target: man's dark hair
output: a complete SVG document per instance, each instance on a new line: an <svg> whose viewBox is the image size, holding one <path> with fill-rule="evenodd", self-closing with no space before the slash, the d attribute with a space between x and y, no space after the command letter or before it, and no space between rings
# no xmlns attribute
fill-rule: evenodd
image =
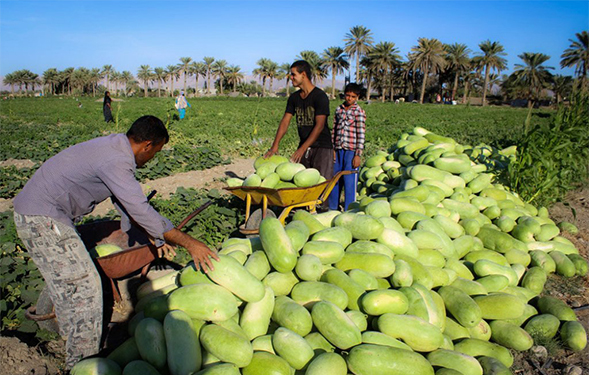
<svg viewBox="0 0 589 375"><path fill-rule="evenodd" d="M307 76L307 77L310 81L312 78L311 66L307 61L303 60L299 60L295 62L291 65L291 69L294 68L296 69L298 73L302 73L305 72Z"/></svg>
<svg viewBox="0 0 589 375"><path fill-rule="evenodd" d="M149 115L141 117L134 122L126 134L129 138L133 139L134 142L139 143L146 141L150 141L155 144L159 144L163 141L166 144L169 140L169 134L163 122L159 118Z"/></svg>
<svg viewBox="0 0 589 375"><path fill-rule="evenodd" d="M362 86L356 83L350 83L346 85L344 89L344 93L346 93L351 92L359 96L360 96L362 90Z"/></svg>

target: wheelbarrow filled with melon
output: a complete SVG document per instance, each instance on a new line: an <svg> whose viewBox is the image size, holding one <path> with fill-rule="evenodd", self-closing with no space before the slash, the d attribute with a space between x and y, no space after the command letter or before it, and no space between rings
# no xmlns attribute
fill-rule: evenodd
<svg viewBox="0 0 589 375"><path fill-rule="evenodd" d="M257 158L254 164L255 172L244 180L237 178L229 178L227 182L229 186L224 189L237 196L246 202L246 214L245 223L239 227L241 233L247 235L254 235L259 233L259 223L268 215L277 216L268 207L275 207L282 208L278 218L283 225L290 212L295 208L304 208L315 214L317 206L326 201L339 179L346 174L357 173L353 171L342 171L336 174L332 179L328 180L321 176L318 170L313 168L305 168L302 164L289 162L287 158L276 155L266 159L262 157ZM262 205L262 209L252 212L251 205Z"/></svg>

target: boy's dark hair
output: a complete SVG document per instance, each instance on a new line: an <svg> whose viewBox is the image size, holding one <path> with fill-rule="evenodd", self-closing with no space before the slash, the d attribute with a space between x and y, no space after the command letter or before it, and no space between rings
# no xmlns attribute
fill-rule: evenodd
<svg viewBox="0 0 589 375"><path fill-rule="evenodd" d="M140 143L146 141L150 141L155 144L159 144L163 141L166 144L169 140L169 134L163 122L159 118L149 115L141 117L134 122L126 134L130 138L137 143Z"/></svg>
<svg viewBox="0 0 589 375"><path fill-rule="evenodd" d="M311 66L307 61L303 60L299 60L295 62L291 65L291 69L294 68L296 69L298 73L302 73L305 72L307 76L307 77L310 81L312 78Z"/></svg>
<svg viewBox="0 0 589 375"><path fill-rule="evenodd" d="M362 87L362 86L356 83L350 83L346 85L344 89L344 93L350 92L354 93L359 96L361 95Z"/></svg>

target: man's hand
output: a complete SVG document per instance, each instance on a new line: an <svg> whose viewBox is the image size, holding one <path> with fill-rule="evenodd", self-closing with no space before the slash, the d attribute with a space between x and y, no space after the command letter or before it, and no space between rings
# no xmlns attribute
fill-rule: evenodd
<svg viewBox="0 0 589 375"><path fill-rule="evenodd" d="M337 159L336 155L337 157L337 153L335 149L333 151L333 160L335 163Z"/></svg>
<svg viewBox="0 0 589 375"><path fill-rule="evenodd" d="M291 162L295 163L299 163L303 156L306 151L306 149L300 148L296 150L291 157Z"/></svg>
<svg viewBox="0 0 589 375"><path fill-rule="evenodd" d="M203 243L184 233L176 228L164 233L164 238L166 241L186 248L193 259L196 270L201 270L206 273L214 268L211 258L218 261L219 259L216 253L210 249Z"/></svg>
<svg viewBox="0 0 589 375"><path fill-rule="evenodd" d="M277 154L278 152L278 150L271 149L269 150L264 154L264 158L268 158L272 156Z"/></svg>
<svg viewBox="0 0 589 375"><path fill-rule="evenodd" d="M352 161L352 167L355 169L359 167L361 163L361 157L359 155L355 155Z"/></svg>
<svg viewBox="0 0 589 375"><path fill-rule="evenodd" d="M219 258L215 252L211 250L204 244L194 239L194 243L187 247L186 248L192 257L193 259L196 270L201 270L206 273L213 270L214 268L211 258L216 259L214 260L219 261Z"/></svg>
<svg viewBox="0 0 589 375"><path fill-rule="evenodd" d="M176 257L176 253L173 246L169 244L165 243L164 245L158 248L157 247L158 257L160 258L164 257L168 260L172 260L175 255Z"/></svg>

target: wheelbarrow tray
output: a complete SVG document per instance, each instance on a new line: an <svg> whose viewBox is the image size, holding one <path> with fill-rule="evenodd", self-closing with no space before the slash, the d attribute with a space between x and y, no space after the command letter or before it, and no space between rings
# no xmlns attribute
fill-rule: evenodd
<svg viewBox="0 0 589 375"><path fill-rule="evenodd" d="M304 202L315 201L318 199L325 190L330 181L326 181L310 187L302 187L275 189L260 187L226 187L225 189L243 200L246 200L248 194L251 196L252 204L260 204L262 201L264 196L266 196L270 205L281 207L285 207Z"/></svg>
<svg viewBox="0 0 589 375"><path fill-rule="evenodd" d="M115 279L122 278L140 269L149 264L157 258L157 249L149 240L146 234L140 230L134 227L127 233L123 232L120 227L120 221L108 221L98 222L82 225L77 228L84 243L89 250L99 245L104 244L116 245L124 249L115 253L101 257L94 258L104 273L108 278Z"/></svg>

